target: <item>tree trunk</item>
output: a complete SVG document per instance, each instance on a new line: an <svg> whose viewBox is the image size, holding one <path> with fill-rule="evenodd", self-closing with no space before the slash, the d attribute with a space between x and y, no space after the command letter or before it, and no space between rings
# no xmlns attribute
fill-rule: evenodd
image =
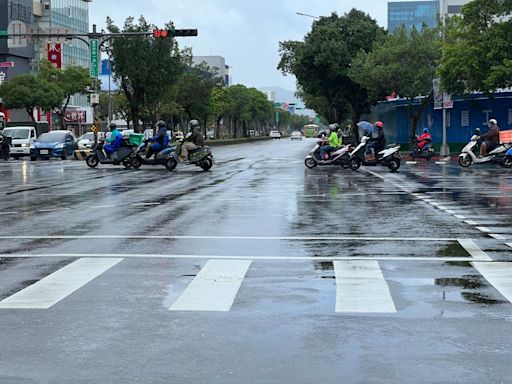
<svg viewBox="0 0 512 384"><path fill-rule="evenodd" d="M413 103L414 99L409 99L408 111L411 124L409 134L409 143L411 147L414 143L414 138L416 134L417 123L424 112L432 100L432 93L429 96L423 99L418 107L415 109Z"/></svg>

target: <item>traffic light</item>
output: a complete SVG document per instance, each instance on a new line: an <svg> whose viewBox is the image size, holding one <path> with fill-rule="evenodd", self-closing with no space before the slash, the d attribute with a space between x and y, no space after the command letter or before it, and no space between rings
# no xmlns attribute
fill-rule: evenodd
<svg viewBox="0 0 512 384"><path fill-rule="evenodd" d="M154 29L153 32L153 37L158 38L164 38L171 37L169 38L178 37L183 37L195 36L199 35L197 29L171 29L167 30L163 29Z"/></svg>

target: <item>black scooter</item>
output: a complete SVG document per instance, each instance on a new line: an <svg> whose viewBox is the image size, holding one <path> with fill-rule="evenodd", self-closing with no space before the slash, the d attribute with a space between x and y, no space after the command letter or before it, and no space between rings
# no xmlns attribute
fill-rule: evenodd
<svg viewBox="0 0 512 384"><path fill-rule="evenodd" d="M131 165L134 169L138 169L143 165L163 165L170 171L174 170L178 163L175 146L167 147L163 149L157 153L155 153L153 157L149 159L145 158L146 147L148 143L146 139L144 142L140 144L136 151L130 155L130 159Z"/></svg>
<svg viewBox="0 0 512 384"><path fill-rule="evenodd" d="M426 158L428 162L434 154L434 149L432 145L432 140L430 139L425 139L426 143L421 150L419 147L419 143L417 135L414 139L414 141L411 152L410 151L411 159L414 160L417 158Z"/></svg>
<svg viewBox="0 0 512 384"><path fill-rule="evenodd" d="M12 138L8 137L6 137L0 134L0 159L2 159L5 161L9 160L10 154L10 147L12 140Z"/></svg>
<svg viewBox="0 0 512 384"><path fill-rule="evenodd" d="M96 143L92 149L92 153L86 157L86 163L89 167L94 168L98 166L98 164L111 164L116 165L123 164L126 168L130 168L131 166L130 156L134 151L133 147L129 144L127 140L123 139L123 145L117 150L111 154L107 157L103 151L104 141L105 140L101 140Z"/></svg>

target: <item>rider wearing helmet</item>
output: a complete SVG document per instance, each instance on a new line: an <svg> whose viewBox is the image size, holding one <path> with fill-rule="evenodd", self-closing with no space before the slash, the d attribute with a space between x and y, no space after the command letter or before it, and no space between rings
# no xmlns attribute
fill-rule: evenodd
<svg viewBox="0 0 512 384"><path fill-rule="evenodd" d="M377 129L377 137L370 139L367 145L367 154L372 157L377 155L381 151L386 147L386 141L384 131L384 125L381 121L377 121L374 125Z"/></svg>
<svg viewBox="0 0 512 384"><path fill-rule="evenodd" d="M428 144L432 140L432 136L430 133L428 128L424 128L423 130L423 134L421 136L417 137L417 145L420 151L424 148L424 146Z"/></svg>
<svg viewBox="0 0 512 384"><path fill-rule="evenodd" d="M188 159L188 152L203 146L204 144L204 137L201 132L201 128L198 120L194 119L189 122L189 131L192 133L185 140L185 141L181 147L181 151L180 160L185 161Z"/></svg>
<svg viewBox="0 0 512 384"><path fill-rule="evenodd" d="M328 144L320 147L320 158L322 161L327 154L327 153L337 148L342 144L337 132L340 126L336 123L329 125L329 129L330 133L328 140ZM328 159L328 157L324 160Z"/></svg>
<svg viewBox="0 0 512 384"><path fill-rule="evenodd" d="M480 149L480 154L479 158L483 157L488 153L495 149L499 144L499 134L500 130L497 124L497 119L490 119L488 125L490 130L485 134L480 136L480 139L483 140Z"/></svg>
<svg viewBox="0 0 512 384"><path fill-rule="evenodd" d="M110 123L108 126L111 132L111 136L105 140L108 144L104 145L104 150L107 156L108 156L114 152L122 146L123 137L121 132L117 129L117 127L116 123Z"/></svg>
<svg viewBox="0 0 512 384"><path fill-rule="evenodd" d="M157 132L155 136L148 139L148 143L146 155L146 159L148 159L155 153L157 153L167 147L169 142L169 137L167 133L167 125L165 121L159 120L156 124Z"/></svg>

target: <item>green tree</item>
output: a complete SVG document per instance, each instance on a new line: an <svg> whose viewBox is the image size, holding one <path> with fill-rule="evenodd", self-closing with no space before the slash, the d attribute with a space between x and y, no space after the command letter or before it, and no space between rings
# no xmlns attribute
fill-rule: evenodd
<svg viewBox="0 0 512 384"><path fill-rule="evenodd" d="M405 27L400 28L392 35L385 36L375 43L371 52L360 52L355 58L349 71L349 76L363 87L367 89L372 99L383 100L386 96L394 92L408 100L408 112L410 120L410 129L409 136L411 144L415 135L417 123L421 116L433 99L432 81L436 76L436 68L441 55L441 40L439 30L425 27L420 31L413 28L409 33Z"/></svg>
<svg viewBox="0 0 512 384"><path fill-rule="evenodd" d="M113 117L122 119L126 121L129 127L131 121L131 117L130 108L126 97L122 91L114 91L116 92L111 92L110 96L111 100ZM109 96L108 92L102 92L102 95L100 96L99 113L100 120L104 121L108 120L109 114Z"/></svg>
<svg viewBox="0 0 512 384"><path fill-rule="evenodd" d="M176 96L176 101L183 109L189 119L199 119L203 124L205 135L210 113L209 104L210 98L214 89L223 87L224 83L223 79L218 76L218 70L214 68L210 68L206 63L202 63L197 66L191 67L181 75L177 85Z"/></svg>
<svg viewBox="0 0 512 384"><path fill-rule="evenodd" d="M42 61L39 68L39 72L37 76L43 80L56 85L62 91L63 97L59 106L53 109L59 117L60 125L61 129L64 129L64 117L68 106L72 96L76 94L85 94L91 85L91 81L89 71L84 68L76 66L70 66L63 69L56 68L48 61Z"/></svg>
<svg viewBox="0 0 512 384"><path fill-rule="evenodd" d="M473 91L491 92L499 88L504 88L512 86L512 51L510 42L512 38L512 21L509 16L512 12L512 0L475 0L462 7L462 16L448 19L445 31L445 40L440 68L440 74L443 87L447 92L463 94Z"/></svg>
<svg viewBox="0 0 512 384"><path fill-rule="evenodd" d="M278 68L285 74L292 74L296 76L299 93L308 107L318 109L317 113L321 114L331 122L342 122L350 112L355 127L362 113L366 111L370 105L366 90L348 76L348 71L352 60L359 51L370 51L375 40L385 34L384 30L377 25L376 21L360 11L354 9L340 18L335 12L328 17L322 17L313 23L312 29L306 36L303 42L295 41L280 42L280 50L281 58Z"/></svg>
<svg viewBox="0 0 512 384"><path fill-rule="evenodd" d="M0 87L0 96L3 100L4 106L8 109L24 109L33 121L34 119L34 112L37 108L41 108L47 112L59 107L64 97L63 91L55 84L47 81L42 78L32 74L21 74L8 81L4 82Z"/></svg>
<svg viewBox="0 0 512 384"><path fill-rule="evenodd" d="M169 88L177 82L180 75L191 60L190 49L179 50L177 40L169 38L155 38L151 36L140 35L112 40L110 46L115 68L115 77L119 82L130 106L131 116L135 130L140 132L139 121L142 113L152 115L153 121L158 118L162 110L162 99L168 92ZM114 24L111 19L107 17L107 30L112 33L127 32L149 32L157 27L150 24L141 16L136 25L132 17L126 19L122 30ZM168 23L166 27L171 28L173 23Z"/></svg>

